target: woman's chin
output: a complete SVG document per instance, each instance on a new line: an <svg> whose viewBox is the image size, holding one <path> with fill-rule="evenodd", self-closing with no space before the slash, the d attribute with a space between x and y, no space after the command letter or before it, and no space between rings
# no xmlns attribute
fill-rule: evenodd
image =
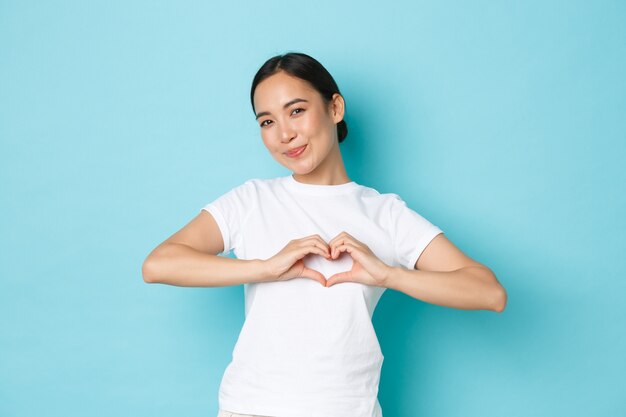
<svg viewBox="0 0 626 417"><path fill-rule="evenodd" d="M291 170L293 174L300 175L302 176L310 174L312 171L313 173L313 169L303 169L300 167L296 167L292 166L290 167L286 167Z"/></svg>
<svg viewBox="0 0 626 417"><path fill-rule="evenodd" d="M304 161L299 162L289 161L286 163L280 163L295 174L300 175L305 175L310 173L316 168L309 163L303 163Z"/></svg>

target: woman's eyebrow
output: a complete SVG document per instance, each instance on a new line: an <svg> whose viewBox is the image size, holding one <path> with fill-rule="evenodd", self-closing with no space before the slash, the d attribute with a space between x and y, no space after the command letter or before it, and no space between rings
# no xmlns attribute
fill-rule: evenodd
<svg viewBox="0 0 626 417"><path fill-rule="evenodd" d="M283 107L284 109L288 107L293 104L300 102L308 102L308 100L300 98L294 98L283 105ZM264 112L260 112L256 115L256 119L257 119L262 116L271 114L271 113L267 111L262 111Z"/></svg>

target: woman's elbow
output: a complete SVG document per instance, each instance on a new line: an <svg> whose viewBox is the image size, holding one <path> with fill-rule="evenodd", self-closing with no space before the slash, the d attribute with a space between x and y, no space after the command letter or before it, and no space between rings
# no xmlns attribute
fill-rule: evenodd
<svg viewBox="0 0 626 417"><path fill-rule="evenodd" d="M149 257L145 259L142 265L142 276L145 283L154 283L158 282L157 279L157 275L158 267L154 264L156 264L156 260L149 256Z"/></svg>
<svg viewBox="0 0 626 417"><path fill-rule="evenodd" d="M508 299L507 293L503 286L498 283L493 290L490 300L489 310L499 313L504 312L507 302L507 297Z"/></svg>

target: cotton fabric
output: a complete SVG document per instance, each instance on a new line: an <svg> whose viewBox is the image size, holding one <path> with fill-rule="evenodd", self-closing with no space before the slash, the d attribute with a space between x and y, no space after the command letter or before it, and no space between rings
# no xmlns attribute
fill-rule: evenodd
<svg viewBox="0 0 626 417"><path fill-rule="evenodd" d="M327 288L308 278L298 277L291 280L244 284L245 320L234 348L231 361L224 372L219 391L219 408L235 413L284 417L382 417L382 411L377 397L381 370L384 359L371 319L375 308L386 288L347 281ZM238 259L268 259L285 247L291 240L317 234L327 243L343 230L367 245L377 257L387 264L412 269L421 253L441 229L410 208L396 193L382 193L353 181L337 185L302 184L289 175L270 179L251 179L223 194L201 208L212 214L219 227L224 243L224 254L232 251ZM335 273L351 270L353 263L351 256L345 251L337 260L328 260L318 254L308 254L303 260L306 266L322 273L327 279Z"/></svg>

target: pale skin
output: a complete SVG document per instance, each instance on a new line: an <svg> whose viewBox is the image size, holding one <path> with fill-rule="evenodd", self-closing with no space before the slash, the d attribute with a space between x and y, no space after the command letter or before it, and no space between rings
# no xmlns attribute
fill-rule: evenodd
<svg viewBox="0 0 626 417"><path fill-rule="evenodd" d="M142 272L145 282L184 286L214 287L287 280L298 277L311 279L326 287L352 282L394 289L421 301L452 308L503 312L507 302L507 293L491 269L467 256L442 233L436 236L423 251L412 269L388 265L378 258L367 245L353 237L348 231L343 231L326 243L318 234L292 240L273 256L267 259L235 259L218 256L225 249L219 228L210 212L202 210L197 216L154 249L143 263ZM336 124L344 118L345 106L343 97L336 92L329 103L325 103L321 95L305 81L281 71L261 81L255 92L254 105L263 142L274 159L292 172L295 180L303 183L327 185L343 184L350 181L339 149ZM317 254L331 261L346 251L353 259L352 269L326 278L319 272L304 266L303 258L308 254ZM290 157L285 152L306 145L305 150L297 157Z"/></svg>

